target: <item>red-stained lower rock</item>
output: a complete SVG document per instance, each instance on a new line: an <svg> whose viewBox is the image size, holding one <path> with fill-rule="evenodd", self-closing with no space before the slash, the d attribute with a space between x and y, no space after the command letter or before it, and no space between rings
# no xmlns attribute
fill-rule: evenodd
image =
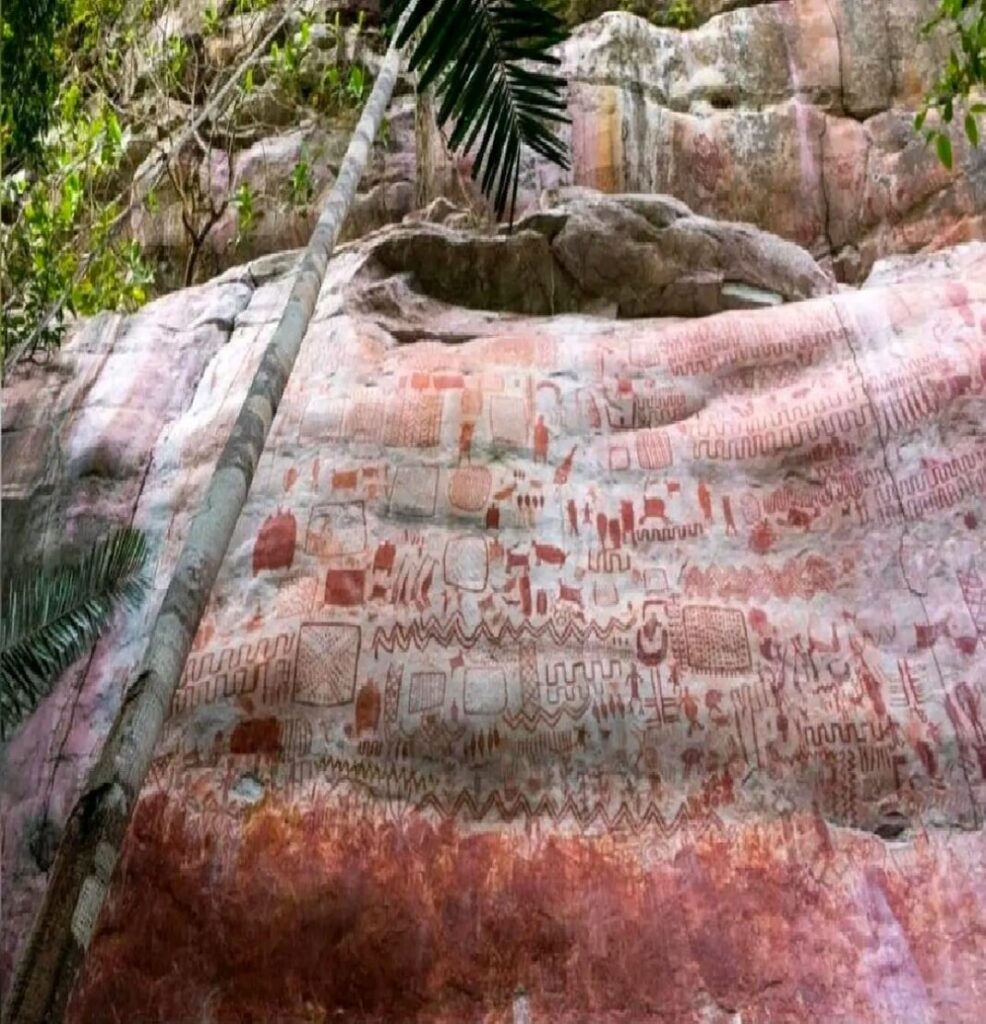
<svg viewBox="0 0 986 1024"><path fill-rule="evenodd" d="M986 920L975 896L986 880L981 836L960 837L947 843L923 836L900 855L875 838L832 829L805 816L789 816L765 825L711 827L668 844L646 834L595 839L529 831L466 833L453 824L432 824L414 813L376 822L334 800L303 809L268 799L238 820L187 811L184 794L146 796L139 808L114 893L74 1000L70 1021L192 1021L207 1007L217 1024L275 1021L412 1021L511 1020L515 997L524 990L534 1021L857 1021L979 1021L982 1007L975 991L986 953Z"/></svg>

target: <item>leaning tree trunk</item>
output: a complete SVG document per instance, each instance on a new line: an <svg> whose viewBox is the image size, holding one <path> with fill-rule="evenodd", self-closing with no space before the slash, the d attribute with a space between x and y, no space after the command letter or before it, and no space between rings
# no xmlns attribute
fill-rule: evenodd
<svg viewBox="0 0 986 1024"><path fill-rule="evenodd" d="M351 141L336 182L306 249L283 314L268 345L192 524L152 630L141 670L130 687L104 747L69 818L47 884L46 895L18 965L3 1016L4 1024L57 1024L62 1020L76 974L92 937L130 819L196 631L244 503L264 444L313 312L331 254L354 197L395 85L400 65L399 51L391 44Z"/></svg>

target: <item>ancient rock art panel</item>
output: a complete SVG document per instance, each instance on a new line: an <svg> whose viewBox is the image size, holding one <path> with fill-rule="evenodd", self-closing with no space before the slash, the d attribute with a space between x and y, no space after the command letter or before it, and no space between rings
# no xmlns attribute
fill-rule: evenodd
<svg viewBox="0 0 986 1024"><path fill-rule="evenodd" d="M549 888L570 940L564 952L600 978L604 958L578 921L649 921L678 907L680 887L711 885L688 874L713 845L720 864L771 865L763 899L784 900L784 944L829 897L841 908L821 928L849 919L863 933L870 921L859 893L879 876L885 892L943 864L934 830L979 828L986 798L986 284L967 279L959 307L952 287L891 288L685 323L546 320L469 342L363 347L361 362L340 359L329 383L291 377L277 448L255 486L210 607L208 637L189 661L141 808L180 799L191 835L260 835L290 860L295 828L306 828L308 865L298 878L360 879L364 852L377 873L351 897L363 923L377 892L405 894L403 876L422 878L447 930L457 919L434 880L493 842L497 858L456 890L481 901L554 855L519 907ZM524 955L537 942L495 899L458 939L483 1006L499 1007L505 996L480 969L493 927L510 936L509 993L524 985L541 1020L572 1019L574 993L592 1000L578 973L561 966L557 985ZM337 904L313 939L324 970L309 986L328 1005L370 1020L328 967L349 955L333 940L347 911ZM420 1020L467 1019L478 1007L435 981L459 954L445 949L420 984ZM755 912L732 885L708 911L682 910L694 962L710 925ZM865 983L848 992L824 986L830 1020L888 1020L858 1005ZM87 1006L98 1007L115 954L109 938L97 940ZM637 970L623 995L608 990L600 1020L621 1006L651 1020ZM307 345L359 334L348 316L321 323ZM589 864L598 880L629 871L576 900L576 865ZM771 1020L800 1021L804 1003L785 987ZM699 1018L680 978L668 983L680 1022ZM399 879L374 861L385 834L394 837ZM966 856L962 886L986 876L980 853ZM386 942L395 940L401 908L376 917ZM930 843L895 863L885 842ZM637 897L666 870L675 880L662 896ZM278 602L279 586L306 596L307 604ZM909 948L923 949L919 926L907 920ZM247 870L216 853L219 875ZM319 406L345 409L329 430ZM242 578L254 580L248 609L240 599ZM124 958L135 972L143 956L134 945ZM739 981L721 982L740 1006ZM941 341L928 359L929 324ZM391 955L372 945L384 971Z"/></svg>

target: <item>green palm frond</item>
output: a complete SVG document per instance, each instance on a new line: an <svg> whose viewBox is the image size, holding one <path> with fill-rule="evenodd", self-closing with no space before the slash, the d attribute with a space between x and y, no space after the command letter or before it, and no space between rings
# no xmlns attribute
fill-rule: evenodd
<svg viewBox="0 0 986 1024"><path fill-rule="evenodd" d="M509 203L511 222L518 188L522 144L564 169L568 166L567 150L554 131L558 124L567 123L564 79L544 68L556 67L560 61L548 51L566 38L566 28L558 16L534 0L390 0L389 13L393 24L410 4L415 4L399 33L397 44L402 47L419 32L409 63L412 70L419 72L418 91L434 86L439 102L437 121L440 128L452 121L450 144L454 151L475 152L472 174L501 218Z"/></svg>
<svg viewBox="0 0 986 1024"><path fill-rule="evenodd" d="M0 740L6 739L20 720L29 715L67 666L92 645L118 602L135 607L146 584L139 574L147 555L146 537L138 530L122 527L93 545L77 563L49 572L37 572L7 586L0 612Z"/></svg>

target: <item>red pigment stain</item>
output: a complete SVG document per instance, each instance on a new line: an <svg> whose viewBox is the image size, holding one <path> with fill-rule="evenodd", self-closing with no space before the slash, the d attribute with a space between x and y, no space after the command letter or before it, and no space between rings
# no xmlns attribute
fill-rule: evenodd
<svg viewBox="0 0 986 1024"><path fill-rule="evenodd" d="M230 753L235 754L259 754L275 757L281 754L281 726L279 720L273 717L250 719L240 722L235 728L230 738Z"/></svg>
<svg viewBox="0 0 986 1024"><path fill-rule="evenodd" d="M764 520L759 523L752 531L750 536L749 545L750 549L758 554L767 554L771 549L775 540L775 536L768 522Z"/></svg>
<svg viewBox="0 0 986 1024"><path fill-rule="evenodd" d="M295 518L292 512L279 510L276 514L267 517L261 527L253 549L252 566L253 574L257 575L261 570L288 568L292 565L296 540L297 527Z"/></svg>
<svg viewBox="0 0 986 1024"><path fill-rule="evenodd" d="M198 1019L207 1003L217 1024L326 1020L415 1022L508 1021L515 991L525 988L535 1022L691 1022L703 1019L711 1000L747 1021L786 1024L811 1020L878 1021L860 959L872 937L855 892L859 875L844 847L819 843L807 819L707 834L647 869L620 838L549 837L463 832L456 825L434 825L411 813L398 822L370 821L358 810L299 809L268 799L241 823L215 815L191 817L183 800L154 794L138 806L115 885L71 1007L70 1022L111 1021L171 1022ZM925 977L945 969L966 1004L986 949L986 929L967 867L918 864L914 873L881 882ZM872 848L860 845L854 856L874 857Z"/></svg>

